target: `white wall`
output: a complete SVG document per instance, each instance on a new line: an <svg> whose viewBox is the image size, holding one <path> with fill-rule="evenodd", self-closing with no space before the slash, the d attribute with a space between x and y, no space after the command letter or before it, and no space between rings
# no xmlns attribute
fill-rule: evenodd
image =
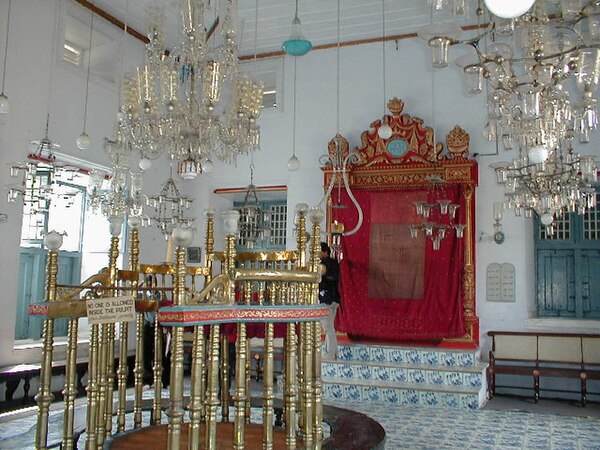
<svg viewBox="0 0 600 450"><path fill-rule="evenodd" d="M91 83L88 133L93 137L93 149L83 155L74 146L75 139L81 131L80 117L83 101L83 80L54 62L52 69L48 70L54 25L52 20L58 0L50 1L22 0L13 4L6 90L12 104L11 114L0 118L0 184L5 185L8 180L6 163L26 157L28 140L42 136L47 106L48 76L53 73L51 138L62 143L64 151L101 163L107 162L101 147L101 138L111 135L117 104L117 90L104 83ZM292 152L293 100L293 59L286 56L283 69L284 107L276 111L266 111L260 119L262 134L262 150L254 155L255 185L287 185L290 212L297 202L318 203L323 191L323 179L318 162L319 156L326 153L327 142L336 134L336 49L312 52L297 60L297 122L296 153L303 164L298 172L287 172L286 163ZM466 97L463 76L455 66L433 73L429 67L429 53L424 43L415 38L386 44L386 92L388 98L396 96L405 101L405 112L423 119L428 126L434 126L440 142L456 123L471 134L471 152L483 155L496 153L496 145L483 140L481 131L485 123L484 96ZM525 329L527 320L534 311L534 266L531 222L506 211L502 224L507 240L500 246L486 239L476 243L477 312L481 320L482 345L487 352L486 332L490 329ZM381 43L341 48L340 131L354 147L359 143L360 133L383 114L382 69ZM21 205L7 204L4 195L0 199L0 211L9 214L8 222L0 224L1 261L0 284L4 289L0 300L3 310L0 320L0 365L31 359L32 352L13 350L13 346ZM248 185L250 157L241 157L233 167L215 161L215 171L190 182L180 182L182 190L195 198L193 209L198 229L192 245L204 247L204 222L202 212L207 206L217 208L217 214L230 206L230 202L212 194L214 189ZM479 156L480 176L476 207L476 237L482 232L492 233L492 201L501 199L502 192L488 166L495 161L512 159L516 154L500 149L498 156ZM485 270L490 262L511 262L516 268L516 303L486 303ZM166 243L156 228L142 229L142 262L163 261ZM168 177L167 162L154 163L144 178L145 192L150 195L155 194ZM136 65L144 55L141 43L127 38L127 66ZM217 215L217 249L224 248ZM597 146L598 138L594 135L594 141L581 151L588 154ZM0 17L6 17L6 1L0 4ZM137 163L138 154L131 159Z"/></svg>

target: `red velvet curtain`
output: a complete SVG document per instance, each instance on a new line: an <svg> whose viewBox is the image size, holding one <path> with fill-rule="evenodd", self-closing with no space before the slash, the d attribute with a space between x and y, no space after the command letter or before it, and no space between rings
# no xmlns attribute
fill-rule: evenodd
<svg viewBox="0 0 600 450"><path fill-rule="evenodd" d="M340 287L342 300L336 319L336 329L351 335L392 340L436 340L463 336L466 332L463 314L463 280L465 240L457 238L454 230L448 230L439 250L435 251L429 238L411 239L408 223L420 223L424 220L416 216L412 202L432 195L426 190L401 191L397 190L356 190L352 190L364 213L364 223L356 234L342 238L343 259L341 263ZM465 223L465 205L462 185L447 185L442 188L444 197L459 205L454 223ZM333 208L333 218L345 224L346 231L352 230L357 220L357 212L343 192L340 199L348 208ZM383 288L369 285L373 283L384 284Z"/></svg>

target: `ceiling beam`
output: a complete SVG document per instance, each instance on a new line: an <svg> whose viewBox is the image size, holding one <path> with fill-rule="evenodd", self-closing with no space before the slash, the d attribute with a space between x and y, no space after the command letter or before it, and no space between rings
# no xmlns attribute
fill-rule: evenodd
<svg viewBox="0 0 600 450"><path fill-rule="evenodd" d="M338 46L343 47L367 44L388 41L397 41L405 39L417 38L417 33L407 33L391 36L370 38L340 42ZM251 60L255 58L260 59L275 57L285 56L285 52L281 51L275 51L273 52L267 52L259 54L244 55L239 58L241 60ZM335 43L322 44L312 48L311 51L323 50L337 47L339 43L335 42ZM482 29L486 28L490 24L486 24L463 26L460 28L464 31L468 31Z"/></svg>
<svg viewBox="0 0 600 450"><path fill-rule="evenodd" d="M112 15L106 11L98 7L89 1L87 0L74 0L79 4L101 17L120 29L125 31L132 36L141 41L145 44L149 44L149 39L145 36L136 30L130 27L123 22Z"/></svg>

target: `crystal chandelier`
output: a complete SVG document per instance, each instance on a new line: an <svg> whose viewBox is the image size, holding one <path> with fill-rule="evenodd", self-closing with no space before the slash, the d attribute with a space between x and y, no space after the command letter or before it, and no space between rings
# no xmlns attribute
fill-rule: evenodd
<svg viewBox="0 0 600 450"><path fill-rule="evenodd" d="M420 230L426 237L430 238L433 244L433 250L439 250L442 241L447 235L448 230L454 230L457 238L462 238L466 225L454 223L459 205L451 202L446 196L444 190L445 181L441 178L437 176L432 176L428 178L431 187L428 192L426 201L417 201L413 202L415 208L416 214L424 219L423 223L409 225L411 238L417 238Z"/></svg>
<svg viewBox="0 0 600 450"><path fill-rule="evenodd" d="M142 173L138 172L130 172L126 167L120 166L113 166L111 171L109 188L105 191L102 190L102 186L105 179L105 173L97 170L93 170L89 172L90 177L88 187L88 207L94 210L100 210L103 215L108 219L119 218L124 219L126 216L143 218L142 185ZM129 185L127 181L129 173Z"/></svg>
<svg viewBox="0 0 600 450"><path fill-rule="evenodd" d="M148 219L155 223L160 229L167 239L175 227L190 228L195 218L185 217L185 211L189 209L194 200L181 194L171 173L169 178L164 185L159 194L147 197L147 205L154 209L154 215Z"/></svg>
<svg viewBox="0 0 600 450"><path fill-rule="evenodd" d="M235 162L238 156L260 148L260 129L257 123L262 107L263 84L254 81L247 75L238 72L238 42L236 34L236 2L232 0L221 1L222 10L219 15L220 43L214 47L209 45L206 21L211 3L207 0L188 0L181 3L181 33L183 37L179 46L169 50L165 49L164 16L161 9L154 7L148 10L148 42L145 65L137 68L136 74L124 76L118 125L124 137L139 151L144 159L157 159L165 148L172 158L183 163L182 172L192 178L200 171L203 164L210 164L213 157L226 162Z"/></svg>
<svg viewBox="0 0 600 450"><path fill-rule="evenodd" d="M488 105L488 123L483 131L489 140L499 139L506 150L519 148L519 156L509 163L494 166L499 181L505 184L505 208L515 208L516 213L531 216L534 210L549 227L555 216L565 212L583 212L594 204L592 184L595 180L596 167L592 158L582 157L573 150L573 140L578 139L580 143L589 143L589 133L598 126L596 92L600 78L600 32L599 9L596 1L572 1L550 2L537 0L529 11L518 11L513 15L504 7L511 5L485 0L492 10L502 14L502 18L492 15L483 32L472 39L459 40L461 28L450 24L431 24L418 32L432 50L432 67L447 67L449 46L465 44L473 48L474 53L458 60L466 75L469 94L482 93L487 79ZM527 2L512 2L520 8ZM480 7L477 12L480 17L486 11Z"/></svg>
<svg viewBox="0 0 600 450"><path fill-rule="evenodd" d="M239 223L239 241L240 245L250 249L254 248L257 243L262 240L267 240L270 238L268 225L270 221L270 217L268 213L261 208L253 178L254 170L254 166L252 163L250 167L251 173L250 183L246 189L245 196L242 206L238 210L240 214Z"/></svg>
<svg viewBox="0 0 600 450"><path fill-rule="evenodd" d="M59 144L50 140L48 135L49 115L47 116L44 138L37 140L31 141L31 145L35 147L35 151L27 156L27 161L16 163L10 165L10 177L18 182L7 186L8 193L7 197L8 203L15 203L19 197L24 201L24 214L35 214L48 211L52 198L62 197L67 200L72 200L79 191L66 186L76 175L78 169L72 166L65 165L57 161L54 151L60 148Z"/></svg>

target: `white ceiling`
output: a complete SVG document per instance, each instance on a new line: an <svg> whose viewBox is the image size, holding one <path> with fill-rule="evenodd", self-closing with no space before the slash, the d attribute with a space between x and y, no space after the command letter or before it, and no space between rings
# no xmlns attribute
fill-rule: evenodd
<svg viewBox="0 0 600 450"><path fill-rule="evenodd" d="M294 0L238 0L238 11L242 32L241 55L247 55L258 54L280 50L282 42L287 38L294 14L295 4ZM476 2L471 0L468 4L466 17L457 19L448 11L432 13L427 0L385 0L385 18L386 36L417 32L419 28L432 22L455 21L461 25L470 25L478 22L474 12ZM382 18L382 0L340 0L340 37L341 42L381 37L383 33ZM178 16L177 1L169 0L94 0L96 5L145 35L144 11L148 5L159 4L164 5L167 17L167 40L172 46L178 42ZM304 34L315 46L337 42L338 0L299 0L299 16L302 22ZM211 0L210 26L217 15L218 0ZM256 5L258 1L258 16L257 43L255 48Z"/></svg>

